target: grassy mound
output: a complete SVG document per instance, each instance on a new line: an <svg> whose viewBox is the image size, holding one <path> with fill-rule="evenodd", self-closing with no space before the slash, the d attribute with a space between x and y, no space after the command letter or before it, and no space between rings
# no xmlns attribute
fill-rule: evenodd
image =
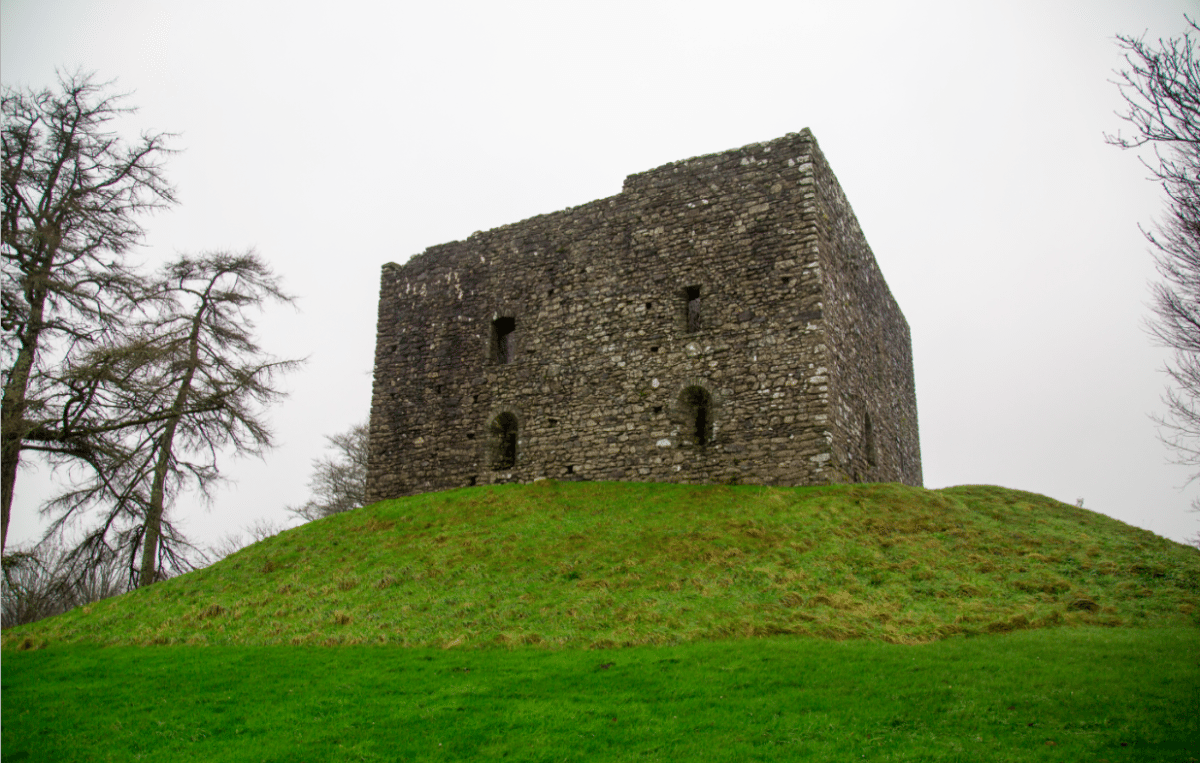
<svg viewBox="0 0 1200 763"><path fill-rule="evenodd" d="M609 647L781 634L919 643L957 634L992 633L1056 625L1167 626L1200 623L1200 552L1109 518L1030 493L977 485L933 491L892 484L787 488L619 483L547 483L478 487L388 501L284 532L200 571L4 633L4 648L26 648L58 643L125 645L189 643L238 645L387 643L411 646L467 647L528 644L555 647Z"/></svg>

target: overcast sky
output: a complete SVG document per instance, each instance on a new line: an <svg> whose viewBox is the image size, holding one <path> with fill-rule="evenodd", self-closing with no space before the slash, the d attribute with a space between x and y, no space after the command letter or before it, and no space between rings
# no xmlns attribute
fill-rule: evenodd
<svg viewBox="0 0 1200 763"><path fill-rule="evenodd" d="M1105 145L1104 134L1122 128L1113 71L1123 63L1113 35L1179 36L1197 0L981 2L502 2L339 2L0 0L0 71L7 86L51 86L56 68L94 70L141 107L126 129L176 131L179 153L168 165L182 204L149 220L140 260L152 265L182 252L255 247L280 272L300 309L271 309L258 324L263 344L278 357L308 357L308 366L287 381L292 395L270 413L281 445L264 460L222 462L232 482L207 510L183 498L174 511L201 544L265 518L284 521L286 505L303 503L312 460L322 454L323 438L367 417L380 266L482 230L617 194L626 174L811 128L841 182L912 331L925 486L987 483L1047 494L1181 541L1200 530L1200 515L1187 511L1200 489L1161 443L1151 415L1162 410L1164 352L1145 333L1154 267L1140 228L1161 213L1164 198L1134 154ZM15 544L37 536L37 505L48 495L50 476L44 467L21 472L9 540Z"/></svg>

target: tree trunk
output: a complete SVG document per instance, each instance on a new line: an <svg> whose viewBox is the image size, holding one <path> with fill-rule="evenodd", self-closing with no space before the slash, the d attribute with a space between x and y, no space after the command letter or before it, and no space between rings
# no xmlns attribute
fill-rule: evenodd
<svg viewBox="0 0 1200 763"><path fill-rule="evenodd" d="M161 529L161 523L165 502L165 483L172 453L172 444L179 418L170 419L159 441L158 453L144 527L143 549L138 586L142 587L153 583L157 575L157 554Z"/></svg>
<svg viewBox="0 0 1200 763"><path fill-rule="evenodd" d="M17 471L19 466L20 440L16 435L11 436L5 431L0 449L0 497L2 504L2 515L0 515L0 555L6 546L6 542ZM5 418L7 418L8 402L4 403ZM7 420L2 428L8 430Z"/></svg>
<svg viewBox="0 0 1200 763"><path fill-rule="evenodd" d="M206 291L194 317L188 341L188 365L180 384L172 409L175 415L169 419L158 443L158 452L149 502L145 516L143 548L138 586L143 587L154 582L157 575L157 555L161 530L161 521L165 504L165 485L173 452L173 440L179 423L191 392L192 383L199 360L199 339L208 303L208 292Z"/></svg>
<svg viewBox="0 0 1200 763"><path fill-rule="evenodd" d="M30 313L22 332L20 350L5 382L0 419L0 513L0 555L6 546L12 505L22 443L25 435L28 384L39 344L46 297L46 288L27 287L26 296L30 306Z"/></svg>

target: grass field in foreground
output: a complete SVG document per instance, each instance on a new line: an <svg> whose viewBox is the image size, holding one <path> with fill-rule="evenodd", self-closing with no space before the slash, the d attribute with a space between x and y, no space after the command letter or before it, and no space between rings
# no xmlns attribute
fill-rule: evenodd
<svg viewBox="0 0 1200 763"><path fill-rule="evenodd" d="M634 483L546 483L482 486L387 501L299 527L253 545L208 568L33 624L3 631L4 651L58 644L326 645L385 644L404 646L602 648L790 634L836 639L860 638L914 644L952 636L1070 625L1157 627L1200 624L1200 552L1090 511L1025 492L981 485L929 490L892 484L792 488Z"/></svg>
<svg viewBox="0 0 1200 763"><path fill-rule="evenodd" d="M919 646L785 637L608 650L452 650L379 647L59 647L3 655L2 761L399 761L749 761L753 760L1179 762L1200 760L1200 630L1082 627L952 639Z"/></svg>

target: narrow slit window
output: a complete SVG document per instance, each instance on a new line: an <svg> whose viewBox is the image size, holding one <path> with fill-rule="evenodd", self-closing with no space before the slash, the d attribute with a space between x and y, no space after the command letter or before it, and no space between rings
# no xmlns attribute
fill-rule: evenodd
<svg viewBox="0 0 1200 763"><path fill-rule="evenodd" d="M686 329L688 333L695 333L699 331L701 327L701 287L697 285L685 287L686 313Z"/></svg>
<svg viewBox="0 0 1200 763"><path fill-rule="evenodd" d="M864 425L864 445L867 461L871 466L877 465L877 457L872 422L870 415L866 413Z"/></svg>
<svg viewBox="0 0 1200 763"><path fill-rule="evenodd" d="M492 350L493 360L500 364L507 364L513 362L515 351L515 343L513 335L515 331L515 317L501 317L495 319L492 324Z"/></svg>

